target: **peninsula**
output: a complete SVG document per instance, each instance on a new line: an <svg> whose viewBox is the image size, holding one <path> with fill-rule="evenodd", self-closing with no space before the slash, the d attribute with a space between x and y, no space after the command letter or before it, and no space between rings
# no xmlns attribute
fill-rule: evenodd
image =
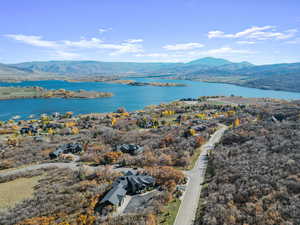
<svg viewBox="0 0 300 225"><path fill-rule="evenodd" d="M75 91L66 90L64 89L50 90L40 87L35 86L33 87L0 87L0 100L18 99L33 98L63 98L72 99L76 98L85 99L97 98L112 97L113 95L112 93L106 92L87 91L83 90Z"/></svg>

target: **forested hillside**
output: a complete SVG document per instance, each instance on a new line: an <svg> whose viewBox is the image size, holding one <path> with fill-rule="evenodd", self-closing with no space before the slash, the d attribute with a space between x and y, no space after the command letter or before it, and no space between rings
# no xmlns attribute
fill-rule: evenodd
<svg viewBox="0 0 300 225"><path fill-rule="evenodd" d="M209 167L207 177L207 187L202 193L199 216L195 224L198 225L245 224L268 225L276 225L280 224L291 225L300 224L300 201L299 197L300 191L300 169L299 162L300 134L299 117L300 106L291 106L279 107L270 111L267 109L257 114L258 121L246 124L227 132L209 160ZM273 116L279 120L272 119Z"/></svg>

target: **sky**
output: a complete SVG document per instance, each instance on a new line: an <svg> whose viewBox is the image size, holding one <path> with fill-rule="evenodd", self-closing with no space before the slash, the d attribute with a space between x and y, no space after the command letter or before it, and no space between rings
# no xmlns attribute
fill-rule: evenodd
<svg viewBox="0 0 300 225"><path fill-rule="evenodd" d="M53 0L49 1L39 0L1 0L0 9L0 63L15 63L29 61L70 60L122 61L133 62L186 62L204 57L213 57L224 58L235 62L246 61L256 64L267 64L300 62L300 0L151 0Z"/></svg>

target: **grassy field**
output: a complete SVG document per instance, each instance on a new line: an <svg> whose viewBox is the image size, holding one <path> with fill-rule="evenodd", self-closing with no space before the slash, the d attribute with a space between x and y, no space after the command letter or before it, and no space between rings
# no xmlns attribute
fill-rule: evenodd
<svg viewBox="0 0 300 225"><path fill-rule="evenodd" d="M179 211L179 207L181 203L181 201L177 198L175 199L173 199L166 207L165 205L165 210L163 214L160 215L159 220L159 225L173 225L177 215L178 209Z"/></svg>
<svg viewBox="0 0 300 225"><path fill-rule="evenodd" d="M0 199L0 210L2 210L9 207L13 207L16 204L26 199L31 197L34 191L33 187L38 184L38 182L41 178L41 176L35 176L37 177L27 178L21 178L11 181L3 183L0 183L0 194L1 192Z"/></svg>

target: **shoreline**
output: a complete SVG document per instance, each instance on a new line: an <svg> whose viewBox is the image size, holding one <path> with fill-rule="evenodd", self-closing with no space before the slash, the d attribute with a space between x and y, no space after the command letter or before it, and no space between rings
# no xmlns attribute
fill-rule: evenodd
<svg viewBox="0 0 300 225"><path fill-rule="evenodd" d="M27 82L34 81L32 82L39 81L64 81L72 83L89 82L98 82L110 84L121 84L133 86L146 86L169 87L184 87L188 85L178 83L166 82L167 83L157 82L136 82L132 80L127 80L117 79L115 80L110 78L100 79L71 79L63 77L62 78L40 79L28 79L14 80L0 79L0 83L14 84L18 83ZM177 80L188 81L208 83L221 84L226 84L249 88L258 89L260 90L279 91L296 93L300 93L300 91L299 91L292 89L278 88L266 87L247 85L241 84L237 82L215 81L204 80L198 79L185 79L172 77L168 77L168 80ZM142 76L140 77L135 77L138 78L152 78L156 79L160 78L165 79L167 78L159 76L153 77L148 77ZM139 83L136 85L133 83ZM141 83L141 85L137 85L140 83ZM169 85L164 85L166 84L171 84ZM154 84L157 83L159 84Z"/></svg>

